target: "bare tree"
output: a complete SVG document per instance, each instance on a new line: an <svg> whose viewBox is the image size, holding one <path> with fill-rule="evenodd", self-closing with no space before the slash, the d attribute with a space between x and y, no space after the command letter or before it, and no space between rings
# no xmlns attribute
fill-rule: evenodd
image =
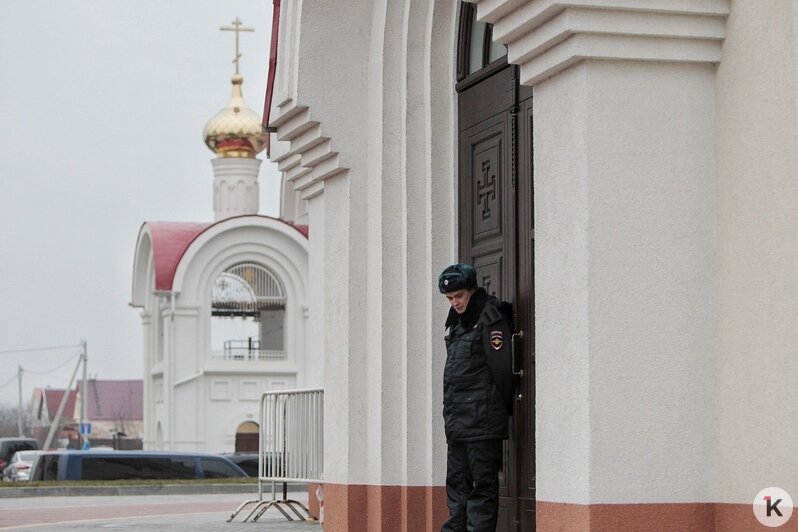
<svg viewBox="0 0 798 532"><path fill-rule="evenodd" d="M19 422L18 407L11 407L0 403L0 437L8 437L19 436ZM23 407L22 418L22 427L24 435L30 436L31 430L30 402Z"/></svg>

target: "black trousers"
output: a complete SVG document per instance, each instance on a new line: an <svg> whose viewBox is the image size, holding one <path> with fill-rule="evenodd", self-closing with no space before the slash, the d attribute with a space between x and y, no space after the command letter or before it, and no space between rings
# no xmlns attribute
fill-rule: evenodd
<svg viewBox="0 0 798 532"><path fill-rule="evenodd" d="M498 472L501 465L501 440L486 440L474 442L457 443L449 442L447 454L447 476L446 481L447 501L450 517L440 530L443 532L494 532L497 524L499 499L498 490Z"/></svg>

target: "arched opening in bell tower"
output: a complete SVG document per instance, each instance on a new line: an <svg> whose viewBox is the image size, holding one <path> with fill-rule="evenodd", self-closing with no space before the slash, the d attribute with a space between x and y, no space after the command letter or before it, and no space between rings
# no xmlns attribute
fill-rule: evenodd
<svg viewBox="0 0 798 532"><path fill-rule="evenodd" d="M211 311L211 348L215 356L227 359L245 360L280 360L286 358L285 343L285 312L286 302L285 291L281 282L275 273L265 266L251 261L236 263L227 268L216 277L212 288Z"/></svg>

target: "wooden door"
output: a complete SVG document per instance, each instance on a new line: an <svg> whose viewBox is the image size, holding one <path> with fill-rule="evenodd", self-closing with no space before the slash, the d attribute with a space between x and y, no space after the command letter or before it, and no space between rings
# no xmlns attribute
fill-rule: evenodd
<svg viewBox="0 0 798 532"><path fill-rule="evenodd" d="M532 94L530 88L519 86L516 67L501 59L488 62L492 54L484 52L483 67L471 72L461 72L471 61L458 55L459 81L456 86L458 94L458 239L460 260L475 265L479 284L490 293L513 304L515 318L517 355L516 368L520 374L509 439L504 445L503 467L500 476L500 505L498 531L535 531L534 376L534 258L532 154ZM467 41L469 36L481 35L489 42L490 27L475 33L469 26L475 20L470 6L464 4L461 13L459 50L476 50Z"/></svg>
<svg viewBox="0 0 798 532"><path fill-rule="evenodd" d="M259 426L256 422L248 421L239 425L236 432L235 447L235 452L258 452L259 448Z"/></svg>

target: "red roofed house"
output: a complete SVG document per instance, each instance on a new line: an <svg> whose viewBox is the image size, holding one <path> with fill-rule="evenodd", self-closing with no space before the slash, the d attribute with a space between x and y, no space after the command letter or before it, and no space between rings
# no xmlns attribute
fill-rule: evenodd
<svg viewBox="0 0 798 532"><path fill-rule="evenodd" d="M66 390L62 389L42 388L34 388L31 409L31 434L42 446L46 439L51 425L55 419ZM61 417L59 424L61 428L55 435L50 447L67 447L70 440L77 437L77 422L74 417L77 394L77 390L70 390Z"/></svg>
<svg viewBox="0 0 798 532"><path fill-rule="evenodd" d="M32 411L32 420L34 424L49 426L55 417L60 404L66 391L62 389L42 388L36 387L33 392ZM77 390L71 390L68 396L62 415L62 419L67 422L74 422L73 413L74 415L77 394Z"/></svg>
<svg viewBox="0 0 798 532"><path fill-rule="evenodd" d="M233 92L229 105L208 121L204 132L206 145L218 156L212 160L214 222L145 222L140 229L134 259L131 307L140 308L144 335L143 350L144 380L143 387L144 447L148 449L212 451L257 450L259 400L264 391L321 385L321 350L310 333L308 302L312 290L308 283L308 216L299 192L283 184L280 218L259 215L258 177L261 161L254 156L263 149L267 134L263 132L260 117L247 107L241 95L241 75L232 76Z"/></svg>
<svg viewBox="0 0 798 532"><path fill-rule="evenodd" d="M88 379L87 387L86 421L92 424L91 441L102 440L112 440L117 433L124 433L126 439L141 439L143 428L143 382L139 380L106 380ZM35 388L33 393L32 410L32 435L43 444L52 425L66 391L62 389ZM64 447L77 444L83 389L82 381L79 381L75 390L70 390L59 421L59 429L50 447Z"/></svg>
<svg viewBox="0 0 798 532"><path fill-rule="evenodd" d="M87 386L86 421L91 423L92 427L91 440L98 439L112 439L116 433L124 433L126 438L141 439L143 431L143 380L106 380L88 379ZM79 419L82 399L84 398L82 380L78 384L78 399L75 405L74 419Z"/></svg>

